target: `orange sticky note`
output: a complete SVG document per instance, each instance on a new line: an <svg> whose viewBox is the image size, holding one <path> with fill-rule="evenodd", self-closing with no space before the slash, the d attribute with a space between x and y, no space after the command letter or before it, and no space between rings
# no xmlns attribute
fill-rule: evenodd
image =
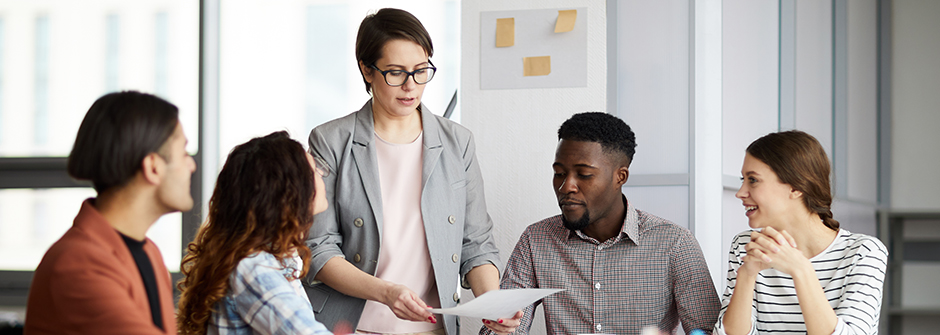
<svg viewBox="0 0 940 335"><path fill-rule="evenodd" d="M523 62L524 72L524 76L540 76L549 75L551 72L551 60L550 56L541 56L537 57L524 57Z"/></svg>
<svg viewBox="0 0 940 335"><path fill-rule="evenodd" d="M554 32L557 33L573 31L575 25L577 14L577 10L559 10Z"/></svg>
<svg viewBox="0 0 940 335"><path fill-rule="evenodd" d="M496 47L509 47L514 45L514 18L498 18L496 26Z"/></svg>

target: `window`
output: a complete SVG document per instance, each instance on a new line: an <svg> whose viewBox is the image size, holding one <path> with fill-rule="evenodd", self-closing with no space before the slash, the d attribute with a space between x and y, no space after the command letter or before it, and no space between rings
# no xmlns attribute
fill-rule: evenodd
<svg viewBox="0 0 940 335"><path fill-rule="evenodd" d="M414 14L430 32L434 47L433 62L439 69L432 82L428 83L422 101L434 114L443 114L459 83L460 27L460 2L431 0L419 1L350 1L344 2L307 0L296 2L225 1L221 4L219 148L218 167L222 166L229 151L235 146L257 136L280 130L288 130L293 138L306 145L310 130L321 123L346 115L359 109L370 98L364 87L354 54L356 36L360 22L368 14L385 7L401 8ZM452 118L459 117L456 110Z"/></svg>
<svg viewBox="0 0 940 335"><path fill-rule="evenodd" d="M41 2L17 1L0 3L0 175L0 271L30 271L37 266L46 249L70 227L83 199L94 196L96 192L86 185L71 181L65 173L65 158L71 149L78 128L87 110L97 98L107 93L122 90L135 90L157 94L180 107L180 117L189 140L189 153L196 153L198 146L198 79L199 3L185 0L159 0L143 2L83 1L54 0ZM164 216L150 231L149 236L158 244L171 271L178 270L182 246L180 214Z"/></svg>

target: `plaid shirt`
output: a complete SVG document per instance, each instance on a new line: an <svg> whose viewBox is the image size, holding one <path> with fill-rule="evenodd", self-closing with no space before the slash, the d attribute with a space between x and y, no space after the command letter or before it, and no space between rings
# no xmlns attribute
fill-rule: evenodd
<svg viewBox="0 0 940 335"><path fill-rule="evenodd" d="M566 290L547 297L525 309L522 323L515 333L524 334L530 330L535 309L538 304L543 304L548 334L609 333L635 335L645 326L653 326L672 331L680 320L687 334L693 329L712 330L716 322L720 306L719 299L698 243L689 231L666 220L636 209L623 198L627 207L625 220L619 235L601 243L579 231L572 232L564 228L560 214L528 226L520 238L509 260L500 285L502 289L529 288L562 288ZM494 334L485 326L479 334Z"/></svg>
<svg viewBox="0 0 940 335"><path fill-rule="evenodd" d="M286 260L283 266L272 254L260 252L241 260L229 279L229 292L216 305L209 323L208 334L301 334L333 335L328 329L316 320L309 301L299 279L289 280L291 276L299 276L302 260L297 256Z"/></svg>

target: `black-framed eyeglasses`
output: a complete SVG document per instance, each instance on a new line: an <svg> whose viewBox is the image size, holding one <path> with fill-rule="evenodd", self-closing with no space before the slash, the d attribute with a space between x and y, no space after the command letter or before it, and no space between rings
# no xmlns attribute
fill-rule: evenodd
<svg viewBox="0 0 940 335"><path fill-rule="evenodd" d="M433 77L436 71L436 69L430 61L427 62L432 66L417 69L411 72L402 70L388 70L384 71L380 69L373 63L370 67L382 73L382 74L387 84L392 87L396 87L404 85L407 81L409 77L413 78L416 84L422 85L428 83Z"/></svg>

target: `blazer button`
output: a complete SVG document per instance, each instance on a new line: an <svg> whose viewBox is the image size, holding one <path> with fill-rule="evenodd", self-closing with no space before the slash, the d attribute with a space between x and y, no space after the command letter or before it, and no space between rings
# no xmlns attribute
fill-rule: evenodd
<svg viewBox="0 0 940 335"><path fill-rule="evenodd" d="M448 217L448 221L450 224L454 224L456 221L456 220L455 216L451 215Z"/></svg>
<svg viewBox="0 0 940 335"><path fill-rule="evenodd" d="M356 218L354 221L354 225L357 227L361 227L363 226L363 222L362 218Z"/></svg>
<svg viewBox="0 0 940 335"><path fill-rule="evenodd" d="M359 263L361 261L361 257L358 253L354 255L354 262Z"/></svg>
<svg viewBox="0 0 940 335"><path fill-rule="evenodd" d="M452 255L452 259L454 263L457 263L459 259L459 257L456 253Z"/></svg>
<svg viewBox="0 0 940 335"><path fill-rule="evenodd" d="M459 302L460 297L459 292L458 293L454 293L453 298L453 299L455 302Z"/></svg>

